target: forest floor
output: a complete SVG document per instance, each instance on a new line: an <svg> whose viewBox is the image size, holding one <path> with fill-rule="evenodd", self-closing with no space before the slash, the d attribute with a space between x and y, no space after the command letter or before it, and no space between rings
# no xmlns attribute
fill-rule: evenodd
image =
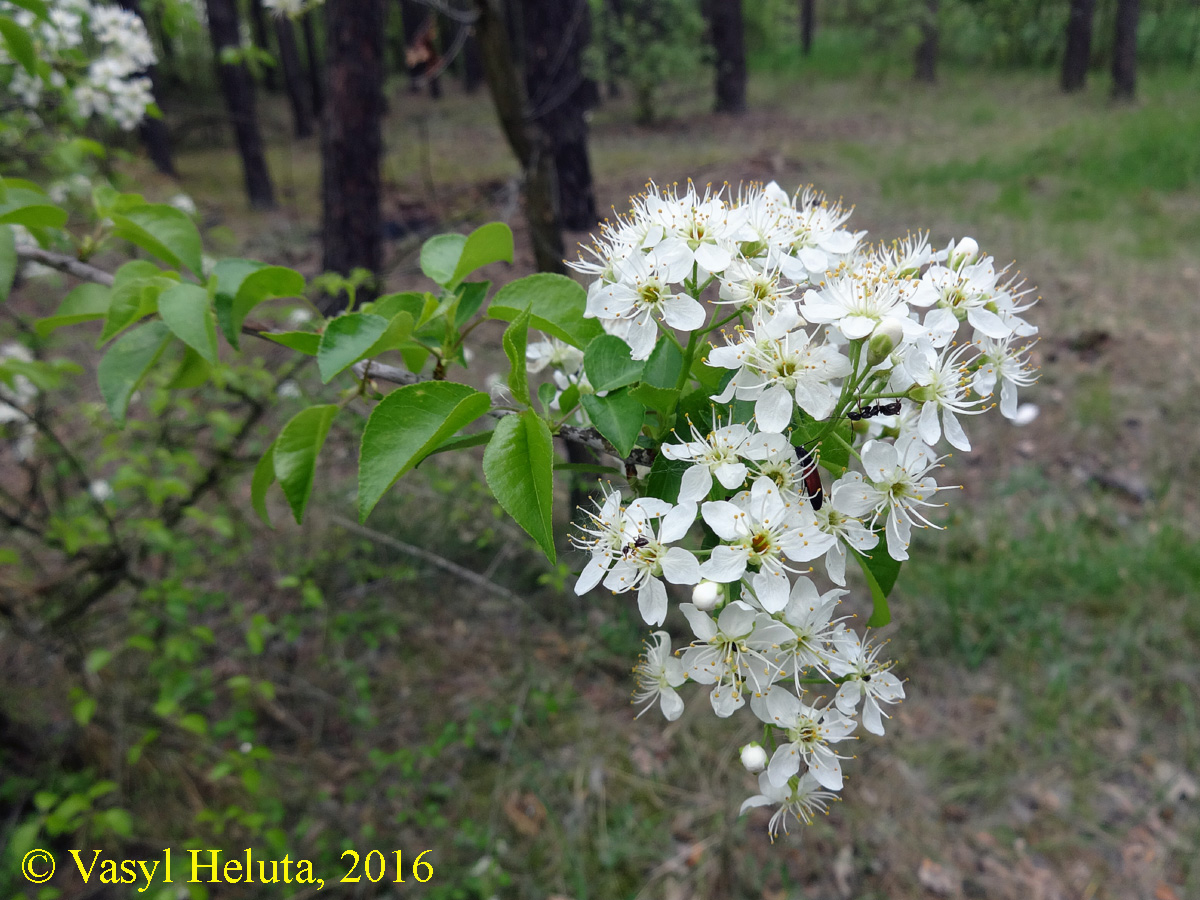
<svg viewBox="0 0 1200 900"><path fill-rule="evenodd" d="M735 754L758 731L749 719L715 722L698 691L681 721L665 726L655 713L634 721L628 702L642 630L623 598L575 598L567 571L539 565L516 528L499 519L469 466L422 466L382 503L369 525L482 571L529 599L522 604L484 597L389 547L349 536L336 524L348 485L328 490L323 514L260 539L281 567L298 566L323 589L331 610L315 644L295 654L275 641L254 665L276 683L293 728L263 726L297 852L323 830L335 846L433 848L434 882L400 896L575 898L993 898L1007 900L1183 900L1200 896L1200 665L1200 339L1200 119L1195 77L1147 76L1138 105L1111 107L1098 84L1083 96L1060 96L1053 75L946 73L933 89L890 78L755 77L748 115L731 119L706 112L707 94L671 89L660 125L634 128L625 102L606 103L590 121L599 206L620 211L644 183L777 181L788 190L807 183L857 206L852 224L880 240L928 227L936 245L968 233L1002 263L1012 259L1044 298L1035 311L1042 379L1025 397L1041 414L1023 429L992 416L968 424L976 452L949 461L944 480L965 485L943 533L926 533L901 579L886 635L908 691L884 738L865 736L856 746L843 801L813 827L768 843L765 813L736 818L739 803L756 789ZM516 172L485 95L462 96L453 85L439 103L395 89L387 128L386 217L399 226L466 228L503 216L519 235L517 264L492 274L503 281L532 270L512 187ZM317 274L317 144L289 142L281 105L267 103L281 212L246 213L235 156L227 150L180 148L181 187L198 202L214 249L293 264ZM391 287L418 285L415 241L391 241ZM274 622L295 611L288 592L268 591L253 607ZM680 622L668 620L677 645L686 639Z"/></svg>

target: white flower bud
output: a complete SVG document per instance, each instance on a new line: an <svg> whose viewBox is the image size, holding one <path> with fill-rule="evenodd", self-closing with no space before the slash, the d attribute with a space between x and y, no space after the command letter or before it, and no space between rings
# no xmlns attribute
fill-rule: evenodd
<svg viewBox="0 0 1200 900"><path fill-rule="evenodd" d="M899 321L895 319L883 319L876 326L868 344L868 364L873 367L879 365L887 359L903 338L903 330Z"/></svg>
<svg viewBox="0 0 1200 900"><path fill-rule="evenodd" d="M760 773L765 769L768 761L767 753L758 742L751 742L741 748L740 755L741 761L746 770L751 773Z"/></svg>
<svg viewBox="0 0 1200 900"><path fill-rule="evenodd" d="M692 602L697 609L703 612L712 611L716 607L721 591L720 585L709 581L702 581L693 589Z"/></svg>
<svg viewBox="0 0 1200 900"><path fill-rule="evenodd" d="M953 245L950 255L949 264L950 268L957 269L964 265L974 262L979 253L979 245L972 237L964 237Z"/></svg>

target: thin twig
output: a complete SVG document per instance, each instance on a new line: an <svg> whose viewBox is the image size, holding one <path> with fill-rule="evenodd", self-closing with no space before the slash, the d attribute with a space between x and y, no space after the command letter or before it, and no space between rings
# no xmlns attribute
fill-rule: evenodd
<svg viewBox="0 0 1200 900"><path fill-rule="evenodd" d="M19 258L46 266L84 280L110 287L114 282L114 276L106 271L67 255L37 248L18 247L16 252Z"/></svg>
<svg viewBox="0 0 1200 900"><path fill-rule="evenodd" d="M405 542L391 536L359 524L341 516L333 515L331 519L333 523L353 533L418 558L456 577L483 588L507 600L521 604L525 603L524 599L512 591L484 577L478 573L457 564L429 550Z"/></svg>

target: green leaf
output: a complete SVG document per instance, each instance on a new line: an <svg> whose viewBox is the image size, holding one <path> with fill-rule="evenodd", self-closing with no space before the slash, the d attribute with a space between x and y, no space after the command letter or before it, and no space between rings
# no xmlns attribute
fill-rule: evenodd
<svg viewBox="0 0 1200 900"><path fill-rule="evenodd" d="M893 559L888 552L886 544L886 535L881 533L879 542L873 550L870 556L866 556L851 548L851 552L856 557L862 568L871 591L873 602L873 612L867 623L868 627L881 627L891 621L890 609L887 599L894 587L901 568L901 562Z"/></svg>
<svg viewBox="0 0 1200 900"><path fill-rule="evenodd" d="M531 316L528 310L513 321L503 334L502 343L510 364L510 371L507 381L513 396L520 403L528 405L530 400L526 362L528 327Z"/></svg>
<svg viewBox="0 0 1200 900"><path fill-rule="evenodd" d="M110 296L110 300L100 340L103 344L135 322L156 311L158 298L162 291L178 283L171 275L149 261L132 261L121 266L116 273Z"/></svg>
<svg viewBox="0 0 1200 900"><path fill-rule="evenodd" d="M423 273L436 283L444 287L451 284L468 239L461 234L444 234L434 236L425 242L420 251L420 266Z"/></svg>
<svg viewBox="0 0 1200 900"><path fill-rule="evenodd" d="M273 446L273 468L281 488L290 505L297 523L301 523L311 492L314 478L316 461L339 407L334 404L306 408L292 418L284 427Z"/></svg>
<svg viewBox="0 0 1200 900"><path fill-rule="evenodd" d="M455 315L455 326L460 328L481 308L492 282L484 282L469 282L458 285L455 290L459 297Z"/></svg>
<svg viewBox="0 0 1200 900"><path fill-rule="evenodd" d="M553 440L546 423L531 410L501 418L484 454L483 469L488 486L506 512L537 542L552 563L556 560L552 519L553 493Z"/></svg>
<svg viewBox="0 0 1200 900"><path fill-rule="evenodd" d="M397 480L443 441L486 412L491 406L490 396L462 384L440 381L409 385L390 392L373 410L363 432L360 455L358 504L360 521L364 520L386 492Z"/></svg>
<svg viewBox="0 0 1200 900"><path fill-rule="evenodd" d="M66 223L68 217L66 211L52 204L44 193L37 186L19 179L5 179L6 190L3 199L0 203L0 224L19 224L29 228L62 228Z"/></svg>
<svg viewBox="0 0 1200 900"><path fill-rule="evenodd" d="M836 478L844 474L849 465L850 455L850 444L853 439L850 421L839 422L833 433L825 438L818 447L813 447L813 442L826 425L822 422L808 420L793 431L790 440L794 446L804 445L816 458L820 466L828 471ZM843 440L834 439L833 434L839 435Z"/></svg>
<svg viewBox="0 0 1200 900"><path fill-rule="evenodd" d="M321 338L317 357L319 369L323 383L327 383L339 373L364 356L388 329L388 321L380 316L361 313L349 313L330 320Z"/></svg>
<svg viewBox="0 0 1200 900"><path fill-rule="evenodd" d="M37 72L37 58L32 38L28 32L7 16L0 16L0 30L11 57L22 65L29 75L36 76Z"/></svg>
<svg viewBox="0 0 1200 900"><path fill-rule="evenodd" d="M314 332L292 331L290 332L259 332L263 337L290 348L308 356L316 356L318 353L322 335Z"/></svg>
<svg viewBox="0 0 1200 900"><path fill-rule="evenodd" d="M11 291L19 263L15 246L15 240L11 226L0 226L0 303L6 299Z"/></svg>
<svg viewBox="0 0 1200 900"><path fill-rule="evenodd" d="M273 442L267 449L255 468L252 480L251 491L251 505L265 525L271 525L265 502L266 492L276 479L276 474L274 464L274 455L275 443Z"/></svg>
<svg viewBox="0 0 1200 900"><path fill-rule="evenodd" d="M483 225L475 230L467 237L448 284L455 285L472 272L485 265L500 261L513 262L513 235L509 226L501 222L494 222ZM422 267L424 270L424 249L422 255Z"/></svg>
<svg viewBox="0 0 1200 900"><path fill-rule="evenodd" d="M172 339L171 331L166 324L160 321L154 321L138 327L123 336L110 347L98 365L97 374L101 393L113 418L119 425L123 425L131 396Z"/></svg>
<svg viewBox="0 0 1200 900"><path fill-rule="evenodd" d="M557 388L553 383L547 382L543 382L538 386L537 395L545 413L549 414L550 404L554 399L557 392Z"/></svg>
<svg viewBox="0 0 1200 900"><path fill-rule="evenodd" d="M590 342L585 350L584 361L584 369L589 382L595 391L609 391L637 382L642 376L643 362L630 359L632 350L625 341L614 335L602 334Z"/></svg>
<svg viewBox="0 0 1200 900"><path fill-rule="evenodd" d="M158 313L173 333L209 363L215 365L218 361L218 349L215 322L208 291L204 288L190 283L179 283L165 290L158 296Z"/></svg>
<svg viewBox="0 0 1200 900"><path fill-rule="evenodd" d="M597 319L584 318L587 294L580 285L566 276L550 273L539 273L512 282L500 289L492 299L487 314L489 318L511 321L529 307L531 314L531 326L559 338L580 349L585 349L592 340L605 332Z"/></svg>
<svg viewBox="0 0 1200 900"><path fill-rule="evenodd" d="M660 453L654 458L646 484L646 490L648 495L668 502L673 504L677 502L683 475L692 464L689 460L672 460Z"/></svg>
<svg viewBox="0 0 1200 900"><path fill-rule="evenodd" d="M45 21L49 21L49 12L47 7L43 0L8 0L12 5L17 6L33 13L36 17Z"/></svg>
<svg viewBox="0 0 1200 900"><path fill-rule="evenodd" d="M387 327L382 336L368 349L362 358L370 358L393 349L397 349L408 341L413 329L413 319L411 315L403 310L395 314L387 324Z"/></svg>
<svg viewBox="0 0 1200 900"><path fill-rule="evenodd" d="M53 316L38 320L35 324L35 330L39 337L45 338L59 327L105 318L111 302L111 288L93 283L85 283L78 286L68 293Z"/></svg>
<svg viewBox="0 0 1200 900"><path fill-rule="evenodd" d="M168 390L180 390L198 387L207 380L211 372L211 365L198 353L190 347L186 347L185 353L177 371L167 385Z"/></svg>
<svg viewBox="0 0 1200 900"><path fill-rule="evenodd" d="M630 389L630 394L647 408L656 411L664 421L673 419L673 415L679 399L679 392L673 388L659 388L645 382Z"/></svg>
<svg viewBox="0 0 1200 900"><path fill-rule="evenodd" d="M627 457L631 452L642 427L645 411L644 406L629 394L628 388L622 388L602 398L592 394L582 395L581 402L596 428L617 450L621 457Z"/></svg>
<svg viewBox="0 0 1200 900"><path fill-rule="evenodd" d="M676 343L664 335L658 339L655 347L646 361L641 376L641 382L654 387L666 389L676 389L683 366L683 355Z"/></svg>
<svg viewBox="0 0 1200 900"><path fill-rule="evenodd" d="M493 433L491 430L472 434L454 436L441 443L426 456L426 459L434 455L449 451L464 449L485 444L490 440Z"/></svg>
<svg viewBox="0 0 1200 900"><path fill-rule="evenodd" d="M182 211L166 204L146 204L112 215L113 234L131 242L174 267L185 267L198 277L202 275L202 244L199 232L192 218Z"/></svg>
<svg viewBox="0 0 1200 900"><path fill-rule="evenodd" d="M231 262L241 264L229 267L223 283L221 268L217 267L218 284L215 304L219 323L228 341L235 349L239 347L239 336L244 321L250 310L262 302L283 297L301 296L305 289L305 278L294 270L277 266L259 266L248 271L244 268L248 261L236 260ZM237 282L232 295L226 288Z"/></svg>

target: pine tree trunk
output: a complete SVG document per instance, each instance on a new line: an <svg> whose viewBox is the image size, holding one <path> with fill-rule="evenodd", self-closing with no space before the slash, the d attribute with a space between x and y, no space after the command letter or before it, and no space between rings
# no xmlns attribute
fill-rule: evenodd
<svg viewBox="0 0 1200 900"><path fill-rule="evenodd" d="M567 274L563 259L565 253L557 205L557 191L552 155L544 131L525 116L528 106L521 77L512 52L503 0L474 0L474 6L479 13L476 28L486 80L505 136L523 171L522 189L526 215L538 271Z"/></svg>
<svg viewBox="0 0 1200 900"><path fill-rule="evenodd" d="M1117 99L1133 99L1136 88L1137 37L1139 13L1139 0L1118 0L1116 14L1113 64L1112 69L1113 81L1112 96Z"/></svg>
<svg viewBox="0 0 1200 900"><path fill-rule="evenodd" d="M173 163L169 135L165 121L161 118L153 118L148 116L139 124L138 133L150 159L160 173L173 178L179 178ZM151 89L156 105L159 105L158 99L161 95L159 73L156 65L138 74L151 78ZM149 31L149 26L139 0L117 0L122 8L135 14L141 18Z"/></svg>
<svg viewBox="0 0 1200 900"><path fill-rule="evenodd" d="M800 0L800 29L802 54L806 56L810 55L815 25L815 0Z"/></svg>
<svg viewBox="0 0 1200 900"><path fill-rule="evenodd" d="M742 0L708 0L709 23L716 60L715 93L715 111L737 114L746 111L746 66Z"/></svg>
<svg viewBox="0 0 1200 900"><path fill-rule="evenodd" d="M271 48L267 23L267 17L261 0L250 0L249 6L254 45L270 54ZM263 84L270 91L274 92L279 90L279 77L275 66L263 65Z"/></svg>
<svg viewBox="0 0 1200 900"><path fill-rule="evenodd" d="M1084 89L1090 62L1092 33L1096 0L1070 0L1070 8L1066 34L1066 46L1062 68L1061 85L1064 92L1072 92Z"/></svg>
<svg viewBox="0 0 1200 900"><path fill-rule="evenodd" d="M295 136L300 139L310 137L313 133L313 115L310 91L310 86L305 82L304 71L295 37L295 25L289 16L280 16L275 19L275 28L279 52L279 60L292 113Z"/></svg>
<svg viewBox="0 0 1200 900"><path fill-rule="evenodd" d="M316 10L308 10L301 19L308 65L307 69L314 114L320 116L324 110L325 101L322 69L322 65L315 32L314 21L316 14Z"/></svg>
<svg viewBox="0 0 1200 900"><path fill-rule="evenodd" d="M381 178L384 57L384 0L325 0L327 66L329 99L322 121L322 170L324 269L348 275L355 268L365 268L378 274L382 267ZM375 286L368 285L364 293L374 296Z"/></svg>
<svg viewBox="0 0 1200 900"><path fill-rule="evenodd" d="M936 80L936 69L938 53L938 41L939 37L937 21L938 13L938 0L926 0L920 23L921 40L915 51L915 80L933 84Z"/></svg>
<svg viewBox="0 0 1200 900"><path fill-rule="evenodd" d="M587 126L583 113L596 102L596 84L583 76L581 64L582 54L590 36L590 12L587 0L526 0L524 7L525 46L524 73L529 106L527 114L547 136L556 173L559 217L563 226L573 230L585 230L594 227L598 221L587 144Z"/></svg>
<svg viewBox="0 0 1200 900"><path fill-rule="evenodd" d="M275 207L274 194L266 162L264 147L257 115L253 80L244 64L220 63L223 49L240 47L240 38L237 11L234 0L206 0L210 34L217 62L219 79L234 130L242 163L246 189L250 204L255 208L266 209Z"/></svg>

